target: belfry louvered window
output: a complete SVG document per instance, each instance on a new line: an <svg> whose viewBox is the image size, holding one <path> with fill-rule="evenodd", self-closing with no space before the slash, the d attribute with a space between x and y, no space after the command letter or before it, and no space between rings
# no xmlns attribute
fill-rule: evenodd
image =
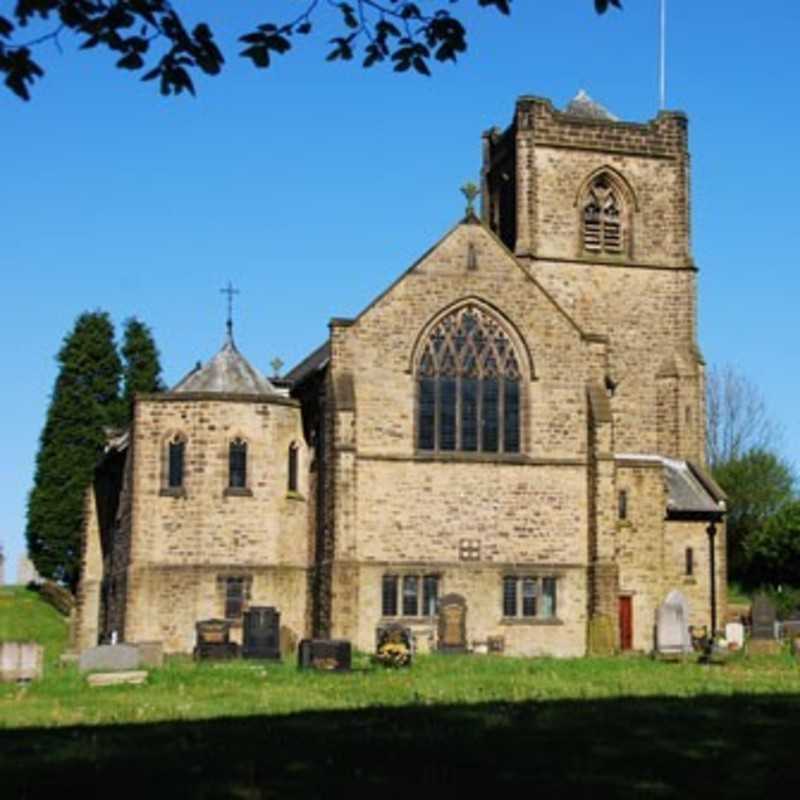
<svg viewBox="0 0 800 800"><path fill-rule="evenodd" d="M440 452L457 451L518 453L520 448L521 375L518 358L511 340L497 320L477 305L466 305L447 315L435 325L423 343L417 370L418 398L417 427L417 446L419 450Z"/></svg>
<svg viewBox="0 0 800 800"><path fill-rule="evenodd" d="M590 253L620 254L623 250L622 210L618 192L607 175L601 174L591 182L583 207L583 249Z"/></svg>

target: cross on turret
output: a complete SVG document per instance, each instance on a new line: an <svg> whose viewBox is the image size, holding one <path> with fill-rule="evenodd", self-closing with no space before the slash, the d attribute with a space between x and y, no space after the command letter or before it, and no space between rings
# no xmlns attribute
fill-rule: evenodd
<svg viewBox="0 0 800 800"><path fill-rule="evenodd" d="M232 341L233 321L232 317L233 307L233 296L240 293L239 289L234 288L230 280L227 287L220 289L220 292L228 295L228 314L226 323L226 327L228 338Z"/></svg>

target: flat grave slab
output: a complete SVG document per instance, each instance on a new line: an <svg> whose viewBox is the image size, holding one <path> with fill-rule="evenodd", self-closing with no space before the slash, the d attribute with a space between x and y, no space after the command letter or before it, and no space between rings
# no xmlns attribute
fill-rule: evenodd
<svg viewBox="0 0 800 800"><path fill-rule="evenodd" d="M137 670L133 671L126 671L102 673L93 673L87 677L88 686L95 687L121 685L137 685L142 684L146 681L148 673L142 670Z"/></svg>

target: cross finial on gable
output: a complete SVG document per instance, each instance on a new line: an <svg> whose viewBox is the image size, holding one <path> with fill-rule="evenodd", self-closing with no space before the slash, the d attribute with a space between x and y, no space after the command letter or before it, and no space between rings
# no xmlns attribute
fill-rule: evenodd
<svg viewBox="0 0 800 800"><path fill-rule="evenodd" d="M220 289L220 292L228 295L228 314L226 324L227 336L230 341L232 341L233 324L232 314L233 308L233 296L240 293L239 289L234 288L230 280L227 287Z"/></svg>
<svg viewBox="0 0 800 800"><path fill-rule="evenodd" d="M460 188L461 192L467 200L466 216L469 217L474 215L474 200L479 194L479 188L474 182L469 181Z"/></svg>

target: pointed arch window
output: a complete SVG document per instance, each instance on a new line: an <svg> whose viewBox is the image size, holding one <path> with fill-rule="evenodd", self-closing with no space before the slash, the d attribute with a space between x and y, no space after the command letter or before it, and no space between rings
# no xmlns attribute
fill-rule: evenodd
<svg viewBox="0 0 800 800"><path fill-rule="evenodd" d="M622 198L614 183L607 174L602 173L591 181L582 207L583 219L583 248L587 253L608 254L619 254L623 252L624 240Z"/></svg>
<svg viewBox="0 0 800 800"><path fill-rule="evenodd" d="M247 487L247 443L239 437L230 443L229 448L229 488L236 489L243 489Z"/></svg>
<svg viewBox="0 0 800 800"><path fill-rule="evenodd" d="M184 486L185 468L185 456L186 442L185 437L180 434L176 434L167 442L167 454L166 487L169 489L182 489Z"/></svg>
<svg viewBox="0 0 800 800"><path fill-rule="evenodd" d="M422 451L454 452L516 453L520 451L521 372L515 347L500 323L490 314L478 306L470 304L454 311L437 322L422 344L422 351L417 368L418 407L417 412L417 448Z"/></svg>

